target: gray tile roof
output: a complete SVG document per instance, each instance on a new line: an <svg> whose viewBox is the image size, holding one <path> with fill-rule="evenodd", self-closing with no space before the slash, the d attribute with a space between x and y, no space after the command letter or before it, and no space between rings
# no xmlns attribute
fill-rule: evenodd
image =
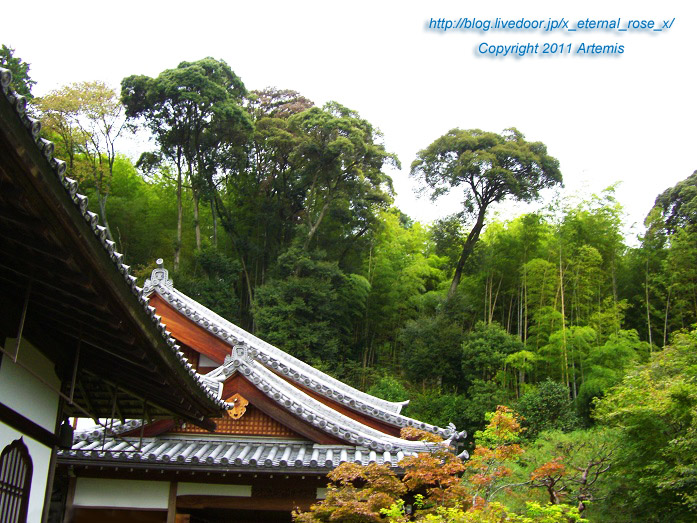
<svg viewBox="0 0 697 523"><path fill-rule="evenodd" d="M144 289L145 294L155 291L175 308L217 337L230 344L245 344L258 350L261 355L265 355L279 364L288 366L294 371L288 376L306 386L318 385L318 393L328 393L336 399L340 397L340 403L345 398L347 403L352 399L357 406L365 405L389 413L399 413L401 408L409 402L392 402L375 397L358 390L320 371L235 325L176 289L168 276L168 271L160 267L154 270L150 279L145 282Z"/></svg>
<svg viewBox="0 0 697 523"><path fill-rule="evenodd" d="M381 452L362 447L335 445L321 445L305 442L275 440L233 440L229 438L189 439L174 437L143 438L142 447L138 450L139 440L135 438L115 439L107 438L104 444L100 438L79 440L71 450L58 451L60 463L107 464L123 464L169 467L180 469L213 469L218 471L243 469L303 471L324 469L325 472L345 462L353 462L365 465L370 463L385 464L396 468L401 459L417 453L403 450Z"/></svg>

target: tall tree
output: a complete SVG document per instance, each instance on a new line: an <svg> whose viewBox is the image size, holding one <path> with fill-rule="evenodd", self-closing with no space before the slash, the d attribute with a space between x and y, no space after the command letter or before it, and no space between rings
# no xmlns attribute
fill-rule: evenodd
<svg viewBox="0 0 697 523"><path fill-rule="evenodd" d="M687 227L693 227L697 225L697 170L692 175L660 194L656 199L654 206L655 209L659 210L663 218L663 224L667 233L670 234L674 233L677 229Z"/></svg>
<svg viewBox="0 0 697 523"><path fill-rule="evenodd" d="M248 115L241 106L241 100L247 92L242 81L225 62L208 57L196 62L181 62L177 68L165 70L156 78L135 75L123 79L121 93L127 116L134 119L143 118L159 144L161 155L174 163L177 171L178 217L178 231L181 231L182 209L181 199L183 179L182 171L188 176L194 202L194 222L196 230L197 248L201 249L201 240L199 216L199 203L207 188L206 182L214 178L214 152L221 144L245 135L252 131L252 125ZM175 249L175 266L178 266L181 247L181 232L179 232Z"/></svg>
<svg viewBox="0 0 697 523"><path fill-rule="evenodd" d="M452 296L459 285L465 264L480 236L484 223L486 212L491 204L502 201L508 197L522 201L530 201L539 197L540 190L560 184L562 179L558 161L547 154L547 147L542 142L527 142L519 131L513 128L500 135L475 129L471 130L453 129L419 152L411 167L411 175L418 178L432 191L431 198L435 199L455 188L462 188L464 195L464 208L461 214L464 220L474 218L474 223L463 245L448 294Z"/></svg>
<svg viewBox="0 0 697 523"><path fill-rule="evenodd" d="M227 231L234 241L234 247L241 264L244 283L242 301L243 307L248 308L254 297L254 288L265 283L270 267L289 246L303 209L303 197L302 182L298 173L291 164L291 157L299 138L289 130L288 118L313 106L313 103L295 91L267 88L261 91L252 91L245 102L254 125L254 131L245 152L233 147L220 150L222 168L215 179L221 216L226 224L234 224L234 231Z"/></svg>
<svg viewBox="0 0 697 523"><path fill-rule="evenodd" d="M94 186L99 206L99 213L103 224L106 228L108 236L112 239L106 209L116 158L115 143L124 130L126 121L123 107L114 90L101 81L75 83L51 92L37 101L37 105L45 119L47 129L58 135L63 149L69 160L68 165L74 175L87 181ZM83 160L76 164L76 158Z"/></svg>
<svg viewBox="0 0 697 523"><path fill-rule="evenodd" d="M385 209L391 200L392 186L391 178L382 171L386 165L399 165L397 157L387 152L381 141L381 134L367 121L361 118L358 113L335 102L329 102L322 109L315 107L291 117L289 121L292 130L300 136L300 143L294 153L294 164L301 172L306 185L304 219L306 231L303 247L308 248L331 207L337 204L343 197L347 197L346 202L352 210L351 216L365 218L365 214L374 215L380 208Z"/></svg>
<svg viewBox="0 0 697 523"><path fill-rule="evenodd" d="M657 197L653 208L646 219L647 232L642 247L646 255L646 278L647 324L651 319L651 310L663 301L659 321L662 328L663 345L667 342L669 333L673 330L688 327L697 321L697 272L694 267L694 261L697 251L697 172L665 191ZM657 294L656 304L648 305L649 294Z"/></svg>

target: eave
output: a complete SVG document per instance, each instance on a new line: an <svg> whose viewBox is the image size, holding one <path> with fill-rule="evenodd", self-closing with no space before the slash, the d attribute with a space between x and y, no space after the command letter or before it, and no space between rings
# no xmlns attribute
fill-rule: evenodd
<svg viewBox="0 0 697 523"><path fill-rule="evenodd" d="M190 439L160 437L143 439L141 450L135 450L141 442L135 438L126 439L88 440L77 442L71 450L60 450L58 460L61 465L91 465L108 468L123 467L157 470L168 470L214 472L256 472L325 473L342 463L349 462L366 465L370 463L384 464L397 469L399 461L406 456L414 456L417 452L400 450L380 452L363 447L340 445L321 445L308 442L216 439Z"/></svg>
<svg viewBox="0 0 697 523"><path fill-rule="evenodd" d="M26 114L26 100L9 89L8 71L0 69L2 92L0 96L0 289L0 334L4 338L18 336L23 302L27 302L26 317L21 334L53 361L64 386L64 398L73 397L74 405L66 400L65 415L85 416L84 408L94 417L147 417L176 416L210 429L215 427L205 419L220 415L223 405L183 357L174 340L150 307L113 242L109 241L95 214L87 210L87 198L78 193L77 183L65 175L65 164L53 157L53 144L40 138L40 123ZM74 370L77 377L73 387L72 378Z"/></svg>

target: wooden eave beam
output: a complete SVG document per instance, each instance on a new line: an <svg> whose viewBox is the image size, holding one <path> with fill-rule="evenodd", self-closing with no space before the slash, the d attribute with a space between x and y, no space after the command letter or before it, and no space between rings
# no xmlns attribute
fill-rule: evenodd
<svg viewBox="0 0 697 523"><path fill-rule="evenodd" d="M29 232L18 227L14 228L7 227L0 224L0 238L10 242L15 245L30 249L42 255L59 261L65 263L71 260L71 256L61 248L54 244L47 245L49 242L39 240L31 236Z"/></svg>
<svg viewBox="0 0 697 523"><path fill-rule="evenodd" d="M4 260L17 259L21 260L24 270L31 274L40 275L46 280L55 282L57 278L69 286L76 287L87 290L92 288L93 283L91 278L80 273L66 270L65 264L51 263L36 263L37 256L31 249L24 245L15 243L12 249L0 244L0 254ZM96 298L95 293L90 293L89 297Z"/></svg>
<svg viewBox="0 0 697 523"><path fill-rule="evenodd" d="M104 320L104 314L91 312L82 308L76 307L65 301L48 294L43 294L31 303L33 308L47 309L52 317L57 315L65 318L81 326L100 332L104 332L112 338L118 339L123 342L132 342L136 339L131 335L126 333L121 329Z"/></svg>
<svg viewBox="0 0 697 523"><path fill-rule="evenodd" d="M29 273L18 268L7 264L5 259L0 259L0 278L2 278L2 271L5 270L21 278L21 281L16 278L10 279L4 278L9 283L17 287L25 287L29 280L31 280L35 289L38 286L46 288L41 292L47 293L51 293L55 292L63 295L65 299L78 301L88 307L101 311L105 313L109 313L109 308L106 301L91 293L86 292L85 289L71 287L69 291L63 286L57 285L58 282L43 271L36 273Z"/></svg>
<svg viewBox="0 0 697 523"><path fill-rule="evenodd" d="M195 411L195 406L179 395L173 395L167 385L160 385L156 391L157 395L161 397L160 401L154 402L145 399L145 395L154 389L143 379L133 379L125 376L119 372L112 376L98 375L91 367L82 369L96 378L102 383L118 389L130 396L141 399L141 406L143 401L157 410L147 407L147 414L151 417L162 414L175 417L177 410L183 406L188 410ZM210 419L199 420L196 416L189 415L185 416L176 416L210 431L215 430L215 422ZM109 401L110 396L106 395L104 401Z"/></svg>
<svg viewBox="0 0 697 523"><path fill-rule="evenodd" d="M72 337L76 342L81 337L84 344L86 344L100 352L109 355L114 362L123 362L124 369L134 372L139 369L150 375L152 370L144 354L134 349L130 345L123 343L114 343L113 340L118 342L118 338L109 336L105 333L97 331L83 329L81 333L75 331L75 325L64 322L55 317L42 317L38 326L35 324L34 328L38 328L51 326L64 335L68 337ZM89 355L91 351L85 351L85 358ZM106 336L112 338L112 341L105 340Z"/></svg>
<svg viewBox="0 0 697 523"><path fill-rule="evenodd" d="M231 346L215 336L189 318L180 311L173 307L155 292L150 297L150 305L156 308L156 313L161 316L168 329L176 339L185 344L197 352L204 355L217 363L222 364L226 356L231 353Z"/></svg>
<svg viewBox="0 0 697 523"><path fill-rule="evenodd" d="M25 211L16 208L16 206L11 206L12 209L16 209L16 212L12 213L8 212L8 207L4 206L0 206L0 220L18 225L24 228L28 228L31 230L43 230L47 225L33 214L29 214ZM2 172L2 168L0 165L0 172ZM12 187L16 189L13 185Z"/></svg>

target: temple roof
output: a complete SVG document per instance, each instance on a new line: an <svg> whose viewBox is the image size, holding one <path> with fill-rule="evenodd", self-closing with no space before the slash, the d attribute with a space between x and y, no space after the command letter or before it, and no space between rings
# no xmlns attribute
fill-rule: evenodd
<svg viewBox="0 0 697 523"><path fill-rule="evenodd" d="M390 402L362 392L320 371L235 325L176 289L168 276L168 271L161 267L154 270L150 279L146 280L143 291L147 294L155 291L169 303L183 314L231 346L246 345L257 351L259 358L267 361L269 365L282 371L287 367L287 374L291 379L307 386L312 386L321 393L330 395L337 399L341 396L346 396L345 402L348 404L352 400L356 404L378 409L382 412L398 414L403 406L409 403L408 401L398 402ZM338 400L344 402L343 398Z"/></svg>
<svg viewBox="0 0 697 523"><path fill-rule="evenodd" d="M277 468L301 471L332 468L343 462L387 464L395 468L403 457L433 450L440 444L403 439L397 436L400 427L412 427L438 434L447 440L446 445L464 436L464 431L458 433L453 425L443 429L402 415L398 412L404 404L385 401L352 388L258 338L221 317L177 290L162 265L162 260L158 260L158 266L143 287L153 303L171 323L174 335L190 333L184 329L180 315L216 338L193 336L199 346L191 345L191 349L205 353L207 344L218 344L218 358L223 359L221 350L228 351L222 364L202 377L202 382L221 397L242 393L259 409L296 431L303 440L265 436L261 433L192 434L186 430L176 429L174 420L168 425L143 424L140 420L113 423L105 435L105 428L97 427L75 433L73 450L60 452L60 462L90 464L142 463L159 469L179 466L222 470L248 468L273 470ZM140 444L139 433L145 436ZM160 298L168 304L165 308Z"/></svg>
<svg viewBox="0 0 697 523"><path fill-rule="evenodd" d="M141 448L139 438L79 440L70 450L59 451L59 457L61 464L81 464L98 462L100 466L125 464L153 468L199 469L205 471L236 470L274 471L325 472L345 462L353 462L366 465L372 462L397 467L400 460L406 456L415 455L416 451L376 451L365 447L346 445L321 445L310 442L300 442L214 437L195 439L180 437L143 438Z"/></svg>
<svg viewBox="0 0 697 523"><path fill-rule="evenodd" d="M78 183L66 175L66 163L53 156L54 144L40 137L41 124L27 112L27 100L10 89L11 73L0 67L0 292L0 334L1 338L16 336L20 313L29 311L20 333L55 362L62 376L75 376L66 412L70 415L107 417L115 413L122 417L175 415L213 429L205 419L217 415L224 407L215 389L208 386L182 354L176 342L155 314L134 277L94 212L88 211L88 199L78 192ZM170 390L178 390L174 398Z"/></svg>
<svg viewBox="0 0 697 523"><path fill-rule="evenodd" d="M347 416L307 393L304 388L363 415L395 427L413 427L440 435L445 439L463 436L457 433L453 425L443 428L428 424L400 414L401 407L409 402L390 402L362 392L320 371L235 325L176 289L168 276L168 271L161 267L161 259L159 268L153 271L151 278L146 281L144 291L151 296L155 293L163 299L175 310L229 346L230 351L223 364L202 377L213 389L216 383L223 383L236 372L243 375L267 396L289 412L329 434L333 435L351 444L363 445L382 451L397 448L407 449L421 447L421 442L414 442L388 435Z"/></svg>

